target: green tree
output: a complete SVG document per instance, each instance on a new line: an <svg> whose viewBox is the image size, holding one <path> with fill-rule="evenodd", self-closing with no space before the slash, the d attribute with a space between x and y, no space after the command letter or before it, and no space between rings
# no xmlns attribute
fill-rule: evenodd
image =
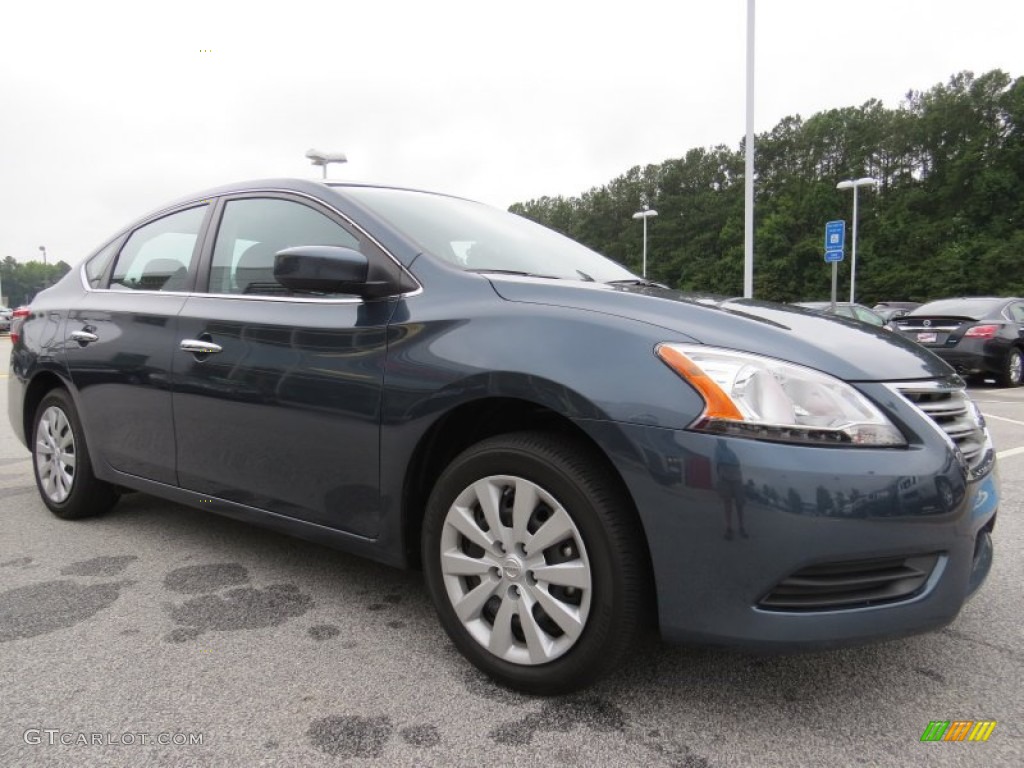
<svg viewBox="0 0 1024 768"><path fill-rule="evenodd" d="M895 109L874 99L859 106L829 110L808 117L788 116L756 139L755 294L760 298L786 301L823 298L829 293L831 271L822 260L823 226L830 219L850 219L850 194L835 190L838 179L871 176L881 181L877 190L859 194L858 298L868 304L881 299L925 300L948 295L981 294L1024 295L1024 81L996 69L978 77L964 71L926 91L911 91ZM723 146L694 149L658 165L634 167L618 178L575 197L543 198L513 205L510 209L569 235L638 272L640 268L641 228L630 216L646 203L660 212L649 228L648 275L680 289L735 295L741 292L743 264L743 144L736 150ZM840 266L840 291L848 290L849 261Z"/></svg>
<svg viewBox="0 0 1024 768"><path fill-rule="evenodd" d="M0 283L2 283L2 294L6 297L11 307L29 303L38 292L55 283L70 270L70 266L62 260L56 264L44 264L38 261L20 262L8 255L0 264Z"/></svg>

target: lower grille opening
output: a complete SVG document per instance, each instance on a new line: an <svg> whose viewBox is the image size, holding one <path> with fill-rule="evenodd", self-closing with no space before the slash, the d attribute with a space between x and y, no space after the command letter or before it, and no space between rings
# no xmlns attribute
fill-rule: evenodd
<svg viewBox="0 0 1024 768"><path fill-rule="evenodd" d="M925 585L939 558L938 553L908 557L895 557L815 565L799 570L781 581L759 601L758 606L765 609L792 611L819 611L857 608L908 599L918 593Z"/></svg>

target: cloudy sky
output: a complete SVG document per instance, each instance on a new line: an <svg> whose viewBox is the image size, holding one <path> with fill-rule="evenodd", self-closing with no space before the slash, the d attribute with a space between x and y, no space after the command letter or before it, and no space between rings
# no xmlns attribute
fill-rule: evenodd
<svg viewBox="0 0 1024 768"><path fill-rule="evenodd" d="M75 263L120 227L170 199L228 181L285 176L318 177L303 155L311 147L347 153L350 163L330 169L333 177L437 189L502 206L543 195L576 195L637 165L657 163L698 146L737 145L744 133L746 0L516 0L371 0L132 3L52 1L6 4L0 35L0 257L39 258L42 244L51 258ZM1015 77L1024 75L1024 2L1011 0L757 0L756 131L768 130L783 116L859 104L873 97L895 107L908 89L926 90L957 71L1001 68Z"/></svg>

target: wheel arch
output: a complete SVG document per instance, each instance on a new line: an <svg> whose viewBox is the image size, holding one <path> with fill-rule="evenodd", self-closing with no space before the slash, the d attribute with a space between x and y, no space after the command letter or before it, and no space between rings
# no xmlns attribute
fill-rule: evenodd
<svg viewBox="0 0 1024 768"><path fill-rule="evenodd" d="M628 513L641 534L647 559L645 564L646 574L653 586L653 571L650 564L649 546L635 501L624 479L606 451L590 434L571 419L546 406L530 401L507 397L487 397L462 404L445 413L426 431L417 444L406 472L402 500L402 522L407 561L410 567L421 568L420 545L423 519L429 495L438 476L459 453L474 444L493 436L520 431L542 431L560 434L585 446L604 467L605 472L629 504Z"/></svg>
<svg viewBox="0 0 1024 768"><path fill-rule="evenodd" d="M66 382L57 374L49 370L42 370L32 378L25 391L22 413L22 422L26 443L31 451L34 426L34 417L39 405L49 392L59 388L71 392Z"/></svg>
<svg viewBox="0 0 1024 768"><path fill-rule="evenodd" d="M1024 380L1014 384L1010 377L1010 362L1014 353L1018 354L1024 364L1024 340L1017 339L1011 342L1004 357L999 364L996 374L996 382L1004 386L1019 386L1024 384Z"/></svg>

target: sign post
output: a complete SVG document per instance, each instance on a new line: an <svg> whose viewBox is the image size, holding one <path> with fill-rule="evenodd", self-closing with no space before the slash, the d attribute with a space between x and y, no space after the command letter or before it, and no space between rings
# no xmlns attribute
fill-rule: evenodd
<svg viewBox="0 0 1024 768"><path fill-rule="evenodd" d="M827 222L825 227L824 256L825 263L832 263L832 277L831 312L835 311L837 291L837 265L844 259L845 229L845 221L841 220Z"/></svg>

